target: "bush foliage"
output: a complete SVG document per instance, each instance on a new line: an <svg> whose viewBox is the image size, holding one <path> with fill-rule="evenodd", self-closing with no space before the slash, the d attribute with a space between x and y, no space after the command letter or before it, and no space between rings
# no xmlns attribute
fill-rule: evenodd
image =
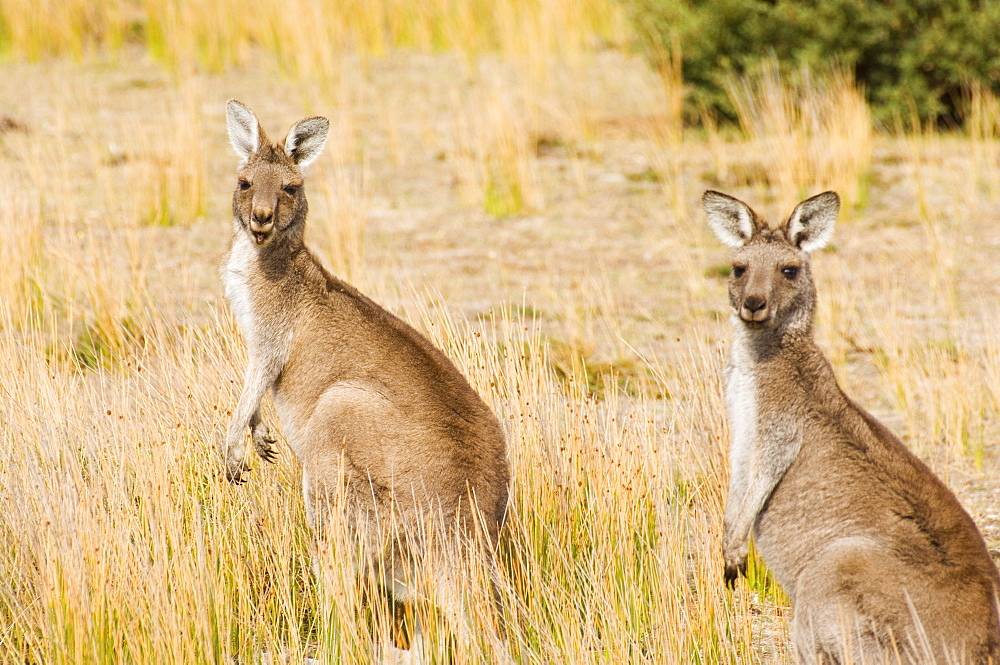
<svg viewBox="0 0 1000 665"><path fill-rule="evenodd" d="M646 51L656 62L680 49L685 81L691 86L689 101L696 108L704 105L731 117L733 111L726 94L726 77L735 74L754 74L764 59L775 58L784 71L795 72L803 67L821 71L832 66L847 67L865 90L877 119L887 123L917 119L945 124L962 122L966 86L973 82L1000 93L1000 50L994 46L1000 30L1000 0L721 0L626 0Z"/></svg>

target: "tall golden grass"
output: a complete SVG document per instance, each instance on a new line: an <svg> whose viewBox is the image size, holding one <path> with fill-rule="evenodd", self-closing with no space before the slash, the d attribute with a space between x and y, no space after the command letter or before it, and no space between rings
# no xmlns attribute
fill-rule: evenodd
<svg viewBox="0 0 1000 665"><path fill-rule="evenodd" d="M845 204L845 215L849 216L853 207L864 202L864 187L871 159L872 119L862 92L855 85L849 74L836 70L818 76L803 68L794 83L789 83L779 70L777 62L765 63L760 73L730 82L730 95L739 117L740 124L750 141L749 148L760 162L769 182L779 194L779 202L788 209L811 192L823 187L838 190Z"/></svg>
<svg viewBox="0 0 1000 665"><path fill-rule="evenodd" d="M255 4L252 12L237 0L224 0L209 4L179 0L111 0L97 4L83 0L33 2L10 0L0 7L0 25L4 26L1 47L19 57L34 59L48 55L82 56L103 50L115 51L126 41L139 41L168 66L185 70L195 67L216 71L245 62L256 46L275 54L284 67L296 77L336 80L340 54L347 51L380 56L394 49L411 49L423 52L457 51L472 54L496 51L510 55L535 52L566 53L589 50L599 43L621 43L627 38L626 19L621 8L609 0L522 0L505 4L482 0L433 0L417 3L396 0L320 2L316 0L269 0Z"/></svg>
<svg viewBox="0 0 1000 665"><path fill-rule="evenodd" d="M787 601L758 563L734 592L723 586L719 545L728 435L719 376L727 340L724 249L708 233L696 203L704 186L727 189L785 214L800 196L835 187L856 207L815 262L820 298L816 331L846 388L971 498L996 475L1000 406L995 263L996 100L980 94L977 125L963 138L930 132L904 137L874 132L856 89L847 78L792 86L776 76L733 84L743 133L686 131L678 110L684 87L677 71L652 72L625 55L561 53L618 26L603 3L300 4L255 26L226 26L194 51L206 66L175 81L158 66L54 62L3 66L15 90L29 80L39 94L5 106L26 129L0 133L0 504L0 663L168 663L293 661L372 662L372 630L392 622L390 607L366 602L348 566L327 570L322 585L313 575L296 465L287 453L238 489L224 482L215 450L234 402L245 351L218 286L216 268L226 244L234 159L224 137L225 98L236 95L258 108L273 139L303 114L326 113L335 125L329 151L307 176L313 211L308 238L330 265L423 331L455 361L505 424L513 473L512 508L498 553L509 650L520 663L790 663ZM70 56L110 44L111 34L126 35L135 12L162 22L163 59L180 63L179 40L205 41L216 10L150 0L94 8ZM500 51L459 65L453 55L394 56L344 74L345 44L372 53L401 47ZM52 53L51 35L29 48L44 11L8 29L9 48L23 55ZM428 607L418 607L429 625L428 648L445 661L448 629ZM522 189L520 205L490 198L490 177ZM470 608L475 622L492 622L490 600L482 596ZM489 663L486 640L453 660ZM260 49L304 48L269 60ZM294 29L314 44L296 45L284 38ZM317 92L316 77L329 77L336 87ZM987 504L969 503L981 523ZM274 61L293 75L274 76Z"/></svg>

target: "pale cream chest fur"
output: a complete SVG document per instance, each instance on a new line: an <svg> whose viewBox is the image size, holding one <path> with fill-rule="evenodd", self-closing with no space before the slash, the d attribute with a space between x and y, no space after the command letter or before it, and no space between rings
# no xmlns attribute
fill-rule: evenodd
<svg viewBox="0 0 1000 665"><path fill-rule="evenodd" d="M725 398L727 406L732 439L730 450L730 467L734 475L740 470L746 469L752 460L758 425L758 407L757 382L754 363L749 347L746 331L739 325L733 325L735 333L726 370Z"/></svg>
<svg viewBox="0 0 1000 665"><path fill-rule="evenodd" d="M251 344L251 336L254 329L249 276L253 269L252 264L255 257L255 251L247 234L236 234L222 271L222 276L226 297L246 343Z"/></svg>

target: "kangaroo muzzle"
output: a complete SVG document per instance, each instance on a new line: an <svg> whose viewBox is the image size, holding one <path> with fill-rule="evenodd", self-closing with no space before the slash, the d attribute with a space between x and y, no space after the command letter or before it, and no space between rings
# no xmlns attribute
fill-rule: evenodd
<svg viewBox="0 0 1000 665"><path fill-rule="evenodd" d="M745 298L740 308L739 313L740 318L746 322L759 323L766 321L768 319L770 312L765 298L751 295Z"/></svg>
<svg viewBox="0 0 1000 665"><path fill-rule="evenodd" d="M255 210L249 222L249 229L254 239L257 244L263 244L268 238L273 230L274 222L274 216L272 211L267 211Z"/></svg>

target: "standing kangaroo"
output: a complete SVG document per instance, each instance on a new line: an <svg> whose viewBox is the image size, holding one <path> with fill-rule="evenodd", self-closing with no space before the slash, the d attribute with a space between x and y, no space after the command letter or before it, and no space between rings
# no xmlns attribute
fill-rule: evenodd
<svg viewBox="0 0 1000 665"><path fill-rule="evenodd" d="M379 572L388 593L401 603L415 600L415 552L428 542L444 543L435 530L470 544L484 530L486 543L462 551L482 551L492 571L492 554L507 509L509 473L502 430L494 415L452 362L417 331L324 269L302 240L308 209L301 170L317 158L325 145L329 124L325 117L306 118L293 125L282 143L271 144L251 110L235 99L227 105L228 137L241 160L233 200L233 237L222 271L226 294L247 345L249 360L242 389L224 445L226 473L232 483L242 483L248 468L245 458L245 436L248 426L255 450L264 461L275 460L274 440L259 411L262 397L270 388L289 446L302 465L306 516L321 544L333 510L340 510L366 550L361 567ZM462 620L460 592L437 589L450 605L441 608L452 621Z"/></svg>
<svg viewBox="0 0 1000 665"><path fill-rule="evenodd" d="M732 439L730 454L731 476L724 517L723 550L726 582L731 585L745 571L750 531L763 558L793 602L792 637L800 659L807 663L1000 663L1000 621L998 615L1000 576L974 523L945 485L885 427L841 392L830 365L811 336L816 296L810 269L810 253L828 242L839 210L839 197L830 191L802 201L780 227L772 228L743 201L709 190L702 199L710 225L722 242L735 250L729 284L734 337L725 374L726 396Z"/></svg>

